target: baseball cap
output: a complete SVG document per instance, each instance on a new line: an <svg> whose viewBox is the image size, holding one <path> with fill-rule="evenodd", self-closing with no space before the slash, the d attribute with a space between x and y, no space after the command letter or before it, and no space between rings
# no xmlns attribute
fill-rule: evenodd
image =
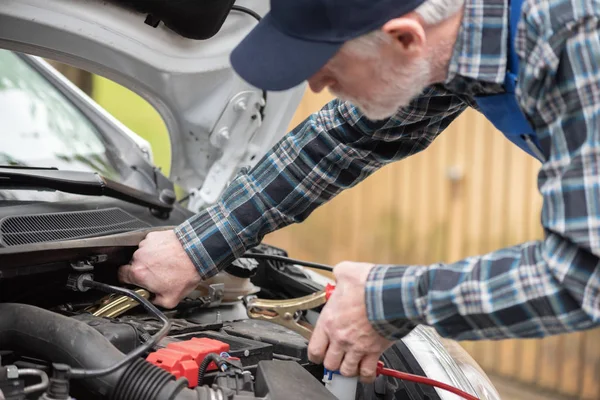
<svg viewBox="0 0 600 400"><path fill-rule="evenodd" d="M422 4L426 0L271 0L271 9L259 23L233 51L231 55L231 62L234 69L242 78L252 85L261 89L273 91L286 90L298 85L313 75L334 56L345 42L377 29L391 19L407 14Z"/></svg>

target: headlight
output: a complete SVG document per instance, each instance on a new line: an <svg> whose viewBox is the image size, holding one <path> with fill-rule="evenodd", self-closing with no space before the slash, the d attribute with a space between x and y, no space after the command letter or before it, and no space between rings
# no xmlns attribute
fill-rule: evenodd
<svg viewBox="0 0 600 400"><path fill-rule="evenodd" d="M476 396L482 400L500 400L500 397L492 383L485 373L473 359L457 342L441 338L433 328L424 326L419 326L401 340L406 345L420 365L427 377L449 384ZM451 400L459 399L459 397L444 390L435 388L442 400Z"/></svg>

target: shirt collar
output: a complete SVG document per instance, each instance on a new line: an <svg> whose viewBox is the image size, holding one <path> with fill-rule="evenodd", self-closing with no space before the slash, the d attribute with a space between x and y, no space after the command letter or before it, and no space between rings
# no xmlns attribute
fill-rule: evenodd
<svg viewBox="0 0 600 400"><path fill-rule="evenodd" d="M464 89L465 82L502 84L505 78L506 68L508 36L509 32L508 21L509 13L508 0L465 0L464 15L449 65L448 75L446 86Z"/></svg>

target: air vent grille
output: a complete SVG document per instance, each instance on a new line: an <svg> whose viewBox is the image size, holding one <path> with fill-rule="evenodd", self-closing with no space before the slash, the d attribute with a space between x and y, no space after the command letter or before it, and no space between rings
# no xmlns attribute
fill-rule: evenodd
<svg viewBox="0 0 600 400"><path fill-rule="evenodd" d="M76 212L55 213L5 217L0 222L0 246L5 247L28 244L76 239L132 231L151 226L119 208L110 208L110 209Z"/></svg>

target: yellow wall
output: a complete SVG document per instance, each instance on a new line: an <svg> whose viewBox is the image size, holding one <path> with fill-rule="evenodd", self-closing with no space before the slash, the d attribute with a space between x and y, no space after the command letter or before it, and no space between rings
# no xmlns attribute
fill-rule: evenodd
<svg viewBox="0 0 600 400"><path fill-rule="evenodd" d="M542 237L540 223L541 197L536 188L536 175L539 163L511 144L474 110L468 110L458 119L425 152L384 168L354 188L347 191L313 213L304 223L286 228L268 236L266 242L286 249L294 257L333 264L346 260L401 264L424 264L453 261ZM463 345L488 372L500 374L550 390L588 399L600 399L600 330L536 340L510 340L495 342L468 342ZM330 99L329 95L307 93L292 124L294 126Z"/></svg>

